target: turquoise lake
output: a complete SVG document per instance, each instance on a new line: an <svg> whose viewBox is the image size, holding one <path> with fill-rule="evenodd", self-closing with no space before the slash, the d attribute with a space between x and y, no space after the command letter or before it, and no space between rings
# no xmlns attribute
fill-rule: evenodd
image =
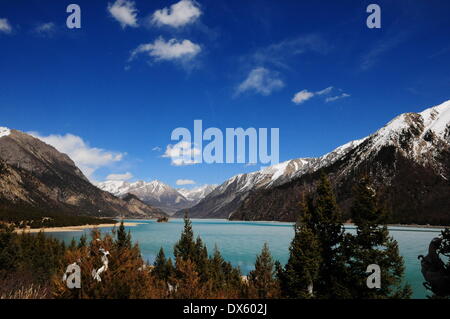
<svg viewBox="0 0 450 319"><path fill-rule="evenodd" d="M267 222L247 222L219 220L192 219L195 236L200 235L211 254L216 244L225 259L240 267L243 274L247 274L253 267L256 256L260 252L264 242L268 243L274 259L278 260L283 264L287 262L289 245L294 235L293 223ZM426 255L429 242L440 234L440 229L400 227L389 227L390 233L397 241L402 255L405 261L406 270L405 279L413 288L413 298L425 298L429 294L423 286L423 279L420 269L420 262L416 257L421 254ZM140 220L134 222L143 223L133 227L127 227L131 232L133 241L138 242L144 259L153 262L159 249L163 247L167 256L172 256L173 246L179 238L183 227L183 219L172 219L167 223L160 223L150 220ZM78 239L84 232L62 232L48 234L68 242L73 238ZM102 232L109 232L109 228L101 228ZM85 229L85 234L91 231ZM353 231L350 226L348 231Z"/></svg>

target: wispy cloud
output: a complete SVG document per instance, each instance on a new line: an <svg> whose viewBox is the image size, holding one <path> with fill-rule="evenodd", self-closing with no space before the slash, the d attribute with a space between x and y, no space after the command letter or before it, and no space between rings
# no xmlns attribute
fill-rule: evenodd
<svg viewBox="0 0 450 319"><path fill-rule="evenodd" d="M160 152L162 149L161 147L157 146L156 146L152 148L152 151Z"/></svg>
<svg viewBox="0 0 450 319"><path fill-rule="evenodd" d="M342 94L326 98L325 102L333 102L337 100L350 97L351 95L346 93L342 93Z"/></svg>
<svg viewBox="0 0 450 319"><path fill-rule="evenodd" d="M92 147L80 137L72 134L43 136L36 132L29 132L33 136L56 148L59 152L67 154L87 177L92 180L93 174L97 169L108 166L115 162L121 161L126 154L105 150L100 148Z"/></svg>
<svg viewBox="0 0 450 319"><path fill-rule="evenodd" d="M133 1L125 0L117 0L112 4L108 2L108 11L114 19L118 21L123 29L127 27L138 27L137 18L137 10Z"/></svg>
<svg viewBox="0 0 450 319"><path fill-rule="evenodd" d="M379 62L383 55L387 54L390 51L394 49L406 39L406 33L399 33L397 34L388 36L374 43L372 47L361 57L360 62L359 69L362 71L366 71L370 69Z"/></svg>
<svg viewBox="0 0 450 319"><path fill-rule="evenodd" d="M106 178L106 180L111 181L126 181L131 179L135 176L129 172L122 174L109 174Z"/></svg>
<svg viewBox="0 0 450 319"><path fill-rule="evenodd" d="M167 41L162 37L160 37L152 43L143 44L139 45L136 49L132 51L130 58L132 61L138 54L146 54L151 57L154 61L169 60L184 60L182 61L190 60L201 52L201 47L187 39L180 41L173 39Z"/></svg>
<svg viewBox="0 0 450 319"><path fill-rule="evenodd" d="M181 166L197 164L200 163L194 158L201 153L200 149L198 148L192 143L182 141L174 145L171 144L167 145L166 150L162 157L167 158L171 158L171 164L174 166Z"/></svg>
<svg viewBox="0 0 450 319"><path fill-rule="evenodd" d="M290 61L291 59L308 52L312 52L320 54L327 54L331 48L327 41L324 40L323 37L317 34L310 34L292 38L286 39L280 42L274 43L265 47L259 48L252 53L241 58L243 63L247 64L267 66L286 69L290 69Z"/></svg>
<svg viewBox="0 0 450 319"><path fill-rule="evenodd" d="M50 37L54 35L56 31L56 25L52 22L47 22L49 23L44 23L40 24L33 29L35 30L33 30L35 34L45 37Z"/></svg>
<svg viewBox="0 0 450 319"><path fill-rule="evenodd" d="M326 95L330 93L331 93L331 92L334 88L335 87L332 86L328 87L315 93L315 95Z"/></svg>
<svg viewBox="0 0 450 319"><path fill-rule="evenodd" d="M306 89L300 91L296 93L292 99L292 103L293 102L298 105L303 103L312 98L316 96L329 95L334 89L333 85L324 89L320 90L316 92L311 92Z"/></svg>
<svg viewBox="0 0 450 319"><path fill-rule="evenodd" d="M247 77L237 88L234 95L237 96L244 92L251 91L266 96L271 94L271 93L284 87L284 82L280 78L278 72L271 71L263 67L257 67L250 71Z"/></svg>
<svg viewBox="0 0 450 319"><path fill-rule="evenodd" d="M8 34L12 33L13 30L12 27L9 22L8 19L4 18L0 18L0 33L4 33Z"/></svg>
<svg viewBox="0 0 450 319"><path fill-rule="evenodd" d="M194 22L201 16L202 12L198 3L194 1L190 0L182 0L170 6L170 8L164 8L160 10L155 11L151 17L151 22L156 25L161 26L165 25L170 26L176 28L182 27L186 25Z"/></svg>
<svg viewBox="0 0 450 319"><path fill-rule="evenodd" d="M192 180L188 179L179 179L176 181L176 185L180 185L178 186L185 185L192 185L196 184L196 182Z"/></svg>

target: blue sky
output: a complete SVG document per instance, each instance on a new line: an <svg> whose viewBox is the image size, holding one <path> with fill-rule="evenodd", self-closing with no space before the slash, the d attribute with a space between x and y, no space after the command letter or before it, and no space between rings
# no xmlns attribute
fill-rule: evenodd
<svg viewBox="0 0 450 319"><path fill-rule="evenodd" d="M3 0L0 4L0 125L34 133L68 152L92 180L101 181L111 174L127 174L133 179L158 179L176 187L176 180L194 180L197 185L222 182L233 175L257 170L260 165L223 164L172 165L170 159L162 156L169 144L172 130L178 127L193 128L194 119L202 119L204 127L233 128L280 128L280 160L321 155L344 143L370 134L400 113L419 111L450 99L450 2L445 0L351 1L261 1L224 0L206 1L81 1ZM76 2L81 8L81 29L67 29L66 6ZM381 6L381 29L368 29L366 8L372 2Z"/></svg>

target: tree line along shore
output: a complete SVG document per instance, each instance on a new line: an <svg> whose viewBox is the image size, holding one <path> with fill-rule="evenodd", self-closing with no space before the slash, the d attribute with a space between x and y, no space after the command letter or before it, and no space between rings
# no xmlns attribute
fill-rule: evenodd
<svg viewBox="0 0 450 319"><path fill-rule="evenodd" d="M150 264L143 260L138 244L133 244L130 232L126 231L123 222L109 233L103 234L95 227L89 239L84 234L80 240L65 244L40 232L34 234L27 232L15 232L15 228L2 225L0 232L0 298L126 299L145 298L165 299L228 298L286 298L349 299L410 298L412 288L403 280L404 262L399 253L397 242L389 235L386 224L388 215L371 187L369 178L362 178L355 187L355 199L352 205L352 220L357 230L355 235L344 231L344 221L328 178L324 174L315 193L303 199L299 209L299 218L295 226L295 235L289 248L289 259L285 266L272 258L269 245L262 243L262 252L256 257L254 269L245 278L239 269L224 259L217 247L210 253L200 237L195 238L190 219L185 215L184 229L173 250L174 259L166 257L166 252L161 248L154 263ZM369 289L366 284L366 269L369 264L376 264L380 266L383 285L378 289ZM63 278L68 266L74 264L80 268L81 288L70 289ZM99 277L94 277L95 269Z"/></svg>

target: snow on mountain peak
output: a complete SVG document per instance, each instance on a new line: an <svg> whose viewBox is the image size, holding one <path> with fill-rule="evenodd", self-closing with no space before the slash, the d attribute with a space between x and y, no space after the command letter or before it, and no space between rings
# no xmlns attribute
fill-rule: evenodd
<svg viewBox="0 0 450 319"><path fill-rule="evenodd" d="M369 137L373 137L373 147L377 148L387 145L398 145L401 138L405 133L408 135L413 135L414 140L410 143L413 156L424 152L427 148L431 147L430 142L426 140L425 136L431 132L441 139L445 139L445 135L450 129L450 100L439 105L427 109L420 113L405 113L398 116L392 120L382 128Z"/></svg>
<svg viewBox="0 0 450 319"><path fill-rule="evenodd" d="M176 190L181 194L188 200L197 202L205 197L215 189L218 185L210 185L206 184L206 185L201 186L190 189L182 188Z"/></svg>
<svg viewBox="0 0 450 319"><path fill-rule="evenodd" d="M11 133L10 129L5 127L0 127L0 138L2 138L2 137L10 135Z"/></svg>
<svg viewBox="0 0 450 319"><path fill-rule="evenodd" d="M448 127L450 123L450 100L439 105L429 108L419 114L422 116L425 128L424 129L424 133L430 130L440 137L443 138Z"/></svg>

